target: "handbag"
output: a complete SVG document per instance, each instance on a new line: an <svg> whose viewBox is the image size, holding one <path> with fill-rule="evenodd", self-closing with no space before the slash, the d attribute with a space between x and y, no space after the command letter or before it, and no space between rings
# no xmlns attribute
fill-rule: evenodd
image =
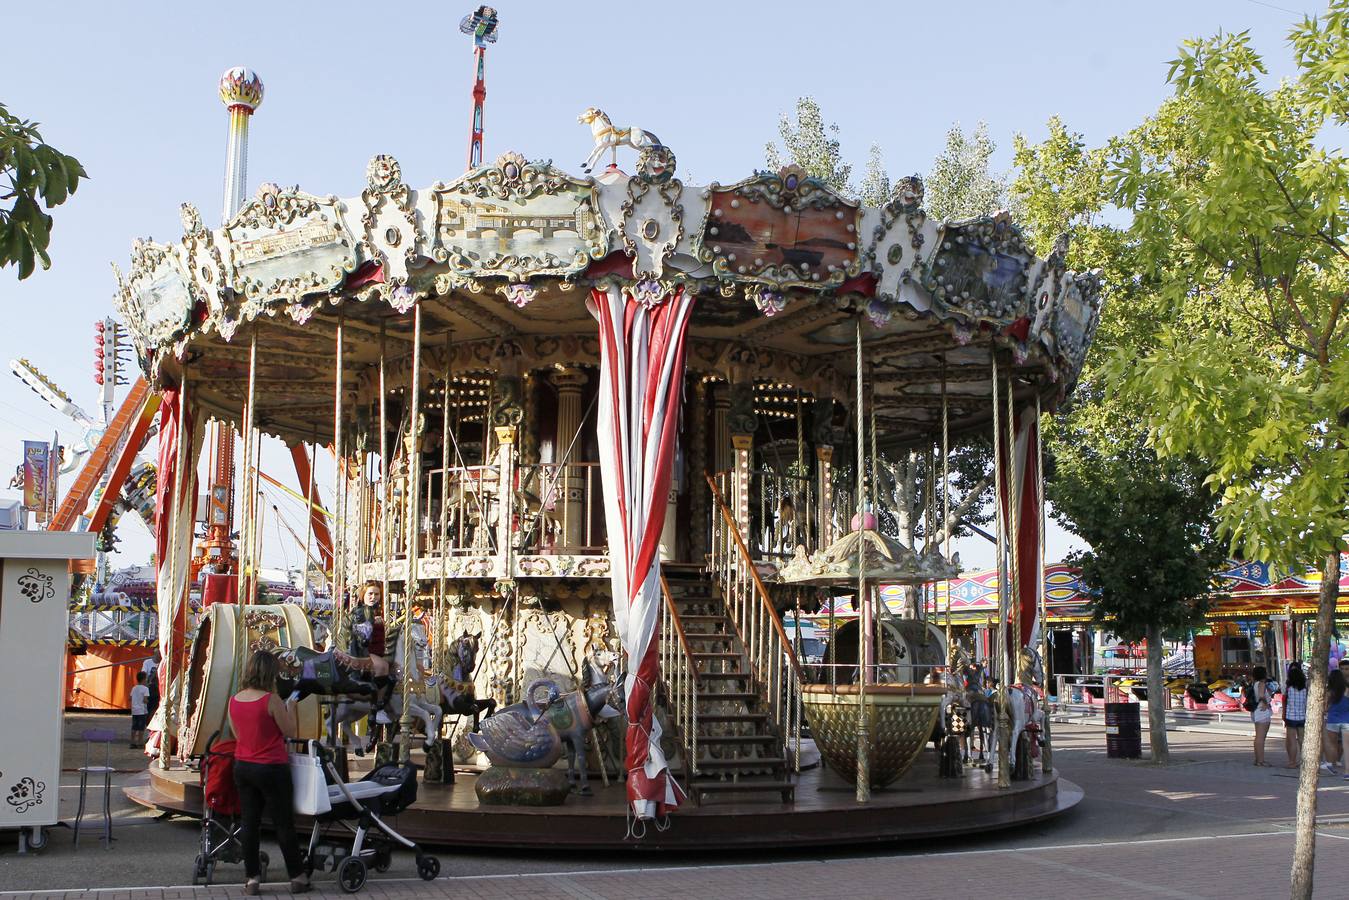
<svg viewBox="0 0 1349 900"><path fill-rule="evenodd" d="M331 803L321 761L315 753L297 753L291 752L289 765L293 788L293 809L296 814L307 816L323 815L331 811Z"/></svg>

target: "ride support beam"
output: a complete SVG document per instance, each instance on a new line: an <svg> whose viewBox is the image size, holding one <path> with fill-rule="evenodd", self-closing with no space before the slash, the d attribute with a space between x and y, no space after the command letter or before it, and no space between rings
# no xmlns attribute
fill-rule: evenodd
<svg viewBox="0 0 1349 900"><path fill-rule="evenodd" d="M311 489L312 493L307 499L310 521L321 560L326 572L333 572L333 541L326 516L316 497L317 490L312 477L312 467L303 443L296 443L289 448L301 490Z"/></svg>
<svg viewBox="0 0 1349 900"><path fill-rule="evenodd" d="M158 411L161 400L160 394L152 391L144 378L137 378L55 514L47 530L68 531L72 529L110 463L114 465L103 494L91 517L88 531L98 533L106 523Z"/></svg>

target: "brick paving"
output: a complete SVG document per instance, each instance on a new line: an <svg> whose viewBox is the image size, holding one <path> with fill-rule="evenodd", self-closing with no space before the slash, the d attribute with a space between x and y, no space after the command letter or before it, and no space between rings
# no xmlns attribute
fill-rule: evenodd
<svg viewBox="0 0 1349 900"><path fill-rule="evenodd" d="M1023 897L1213 897L1229 900L1286 896L1291 855L1296 772L1250 766L1249 740L1216 734L1172 734L1172 766L1106 759L1100 729L1059 724L1055 730L1059 770L1086 790L1086 800L1065 816L1014 831L888 847L689 857L616 854L478 853L442 850L443 878L428 884L413 877L411 857L400 853L388 875L373 874L360 896L378 900L409 898L653 898L760 900L764 898ZM242 896L240 866L221 866L216 877L232 883L197 889L181 885L189 871L196 830L190 823L159 822L128 809L118 821L118 842L110 853L93 846L75 852L61 831L43 856L20 858L0 847L0 900L215 900ZM1316 878L1318 896L1345 897L1349 883L1349 780L1323 777L1319 795L1321 822ZM317 875L315 898L340 897L331 873ZM1283 748L1271 740L1268 758L1281 763ZM286 895L285 884L265 886L263 895Z"/></svg>

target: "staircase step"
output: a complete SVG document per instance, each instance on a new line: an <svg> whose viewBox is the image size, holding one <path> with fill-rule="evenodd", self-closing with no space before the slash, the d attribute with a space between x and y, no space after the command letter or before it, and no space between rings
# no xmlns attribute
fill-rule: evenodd
<svg viewBox="0 0 1349 900"><path fill-rule="evenodd" d="M739 744L746 745L776 743L780 740L777 736L770 734L729 735L722 736L716 735L705 735L700 733L697 738L698 745L719 744Z"/></svg>
<svg viewBox="0 0 1349 900"><path fill-rule="evenodd" d="M758 694L753 692L703 692L699 694L699 700L710 702L740 700L749 702L758 700ZM700 719L705 718L700 715Z"/></svg>
<svg viewBox="0 0 1349 900"><path fill-rule="evenodd" d="M744 680L752 677L749 673L743 672L713 672L699 671L698 675L700 679L733 679Z"/></svg>
<svg viewBox="0 0 1349 900"><path fill-rule="evenodd" d="M691 654L697 660L705 659L710 660L722 659L727 660L739 660L743 658L743 654L739 652L712 652L696 651Z"/></svg>
<svg viewBox="0 0 1349 900"><path fill-rule="evenodd" d="M699 724L710 723L761 722L768 720L768 714L756 712L740 713L712 713L704 714L700 712L698 716Z"/></svg>
<svg viewBox="0 0 1349 900"><path fill-rule="evenodd" d="M746 768L769 769L778 769L786 766L786 760L780 757L742 758L720 759L709 757L703 757L697 762L696 769L700 772L707 772L714 769L741 769Z"/></svg>
<svg viewBox="0 0 1349 900"><path fill-rule="evenodd" d="M680 615L680 621L685 624L706 622L707 623L729 623L728 617L723 614L690 614L690 615Z"/></svg>

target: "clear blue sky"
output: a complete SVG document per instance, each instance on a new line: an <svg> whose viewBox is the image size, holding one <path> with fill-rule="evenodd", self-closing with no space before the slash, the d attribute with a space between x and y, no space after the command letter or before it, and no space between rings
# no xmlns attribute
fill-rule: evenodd
<svg viewBox="0 0 1349 900"><path fill-rule="evenodd" d="M1002 168L1009 166L1012 134L1041 138L1047 118L1056 114L1095 143L1134 125L1166 96L1166 64L1186 37L1250 29L1275 78L1291 70L1284 38L1291 24L1321 6L1286 0L1188 0L961 2L711 2L596 4L500 0L501 40L489 50L485 159L511 148L576 171L589 148L589 132L575 120L590 105L658 134L676 151L684 178L731 182L763 164L763 144L776 136L777 117L801 95L812 94L841 129L844 151L859 171L872 141L882 145L891 176L927 170L951 123L988 122ZM64 2L20 4L6 13L0 96L13 113L42 121L45 139L82 160L92 178L56 215L51 269L18 284L12 270L0 271L0 362L0 472L13 472L23 439L47 438L65 422L7 372L7 360L26 355L49 373L91 413L97 408L92 376L93 322L111 311L111 260L125 268L133 237L177 238L179 202L195 202L208 223L219 222L227 116L214 91L220 72L235 64L254 67L267 85L250 137L249 192L265 179L339 197L358 194L371 155L393 153L414 187L450 179L464 170L472 45L456 26L476 4L312 2L220 4ZM139 524L124 527L121 563L145 561L152 543ZM299 561L298 549L271 538L268 565ZM975 541L961 549L966 565L987 565L987 546ZM1057 533L1048 547L1052 559L1067 545Z"/></svg>

